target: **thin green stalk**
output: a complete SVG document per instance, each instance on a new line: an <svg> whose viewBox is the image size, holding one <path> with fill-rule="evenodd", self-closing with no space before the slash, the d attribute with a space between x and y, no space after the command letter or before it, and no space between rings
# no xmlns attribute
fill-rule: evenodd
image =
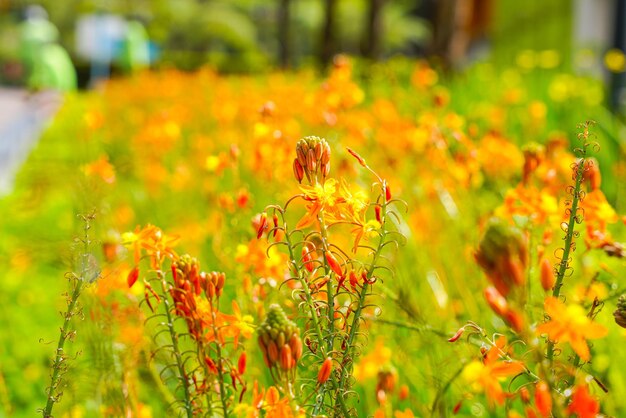
<svg viewBox="0 0 626 418"><path fill-rule="evenodd" d="M83 246L83 252L81 255L81 274L78 278L73 272L70 276L73 288L71 295L68 301L68 306L67 310L64 314L64 321L61 328L54 359L52 366L53 371L51 377L51 383L47 390L47 399L46 404L42 412L44 418L51 417L54 404L58 401L59 397L55 393L60 383L62 373L65 369L64 362L67 360L64 351L66 341L74 335L70 330L71 319L77 314L76 310L80 294L85 284L88 269L87 258L89 255L89 250L90 242L89 238L90 220L93 219L93 215L83 216L84 227Z"/></svg>
<svg viewBox="0 0 626 418"><path fill-rule="evenodd" d="M184 367L184 363L178 345L178 337L174 328L173 317L170 310L170 304L167 295L164 293L162 300L167 319L167 326L172 344L172 349L180 376L182 383L184 394L184 408L188 418L193 418L193 412L192 399L189 387L189 383L186 377L186 373ZM167 283L165 278L165 274L160 268L157 272L158 278L160 279L165 293L167 288Z"/></svg>
<svg viewBox="0 0 626 418"><path fill-rule="evenodd" d="M359 301L357 309L355 310L353 319L350 327L350 331L347 342L347 348L342 360L342 367L339 380L339 384L337 388L337 399L343 399L343 393L345 390L345 381L348 375L348 362L352 358L354 350L354 342L359 326L363 307L368 290L371 285L364 282L359 295ZM382 230L378 246L374 254L370 265L366 273L366 281L369 282L373 276L376 266L376 264L384 246L387 235L387 231L385 227L387 214L387 207L388 203L384 197L385 191L383 189L383 201L381 211L383 215L382 224Z"/></svg>
<svg viewBox="0 0 626 418"><path fill-rule="evenodd" d="M197 342L197 352L196 352L198 359L199 364L201 364L203 369L205 380L208 378L209 374L207 365L204 357L205 355L205 349L204 344L199 339ZM207 390L205 395L206 399L208 412L208 416L212 416L213 414L212 402L211 391Z"/></svg>
<svg viewBox="0 0 626 418"><path fill-rule="evenodd" d="M368 320L391 326L421 333L425 332L429 332L441 337L449 338L449 334L440 330L435 329L428 325L424 326L418 326L407 323L385 319L380 318L372 315L364 315L363 317Z"/></svg>
<svg viewBox="0 0 626 418"><path fill-rule="evenodd" d="M572 247L572 241L574 236L574 232L579 201L579 198L584 171L585 159L581 158L577 165L575 183L566 234L563 252L558 271L555 285L553 289L552 296L556 298L560 297L560 292L566 271L569 266L569 258ZM553 363L554 353L554 347L555 343L552 341L548 341L547 357L551 365Z"/></svg>
<svg viewBox="0 0 626 418"><path fill-rule="evenodd" d="M46 406L43 411L43 418L53 417L51 416L54 403L58 401L58 397L54 394L60 382L61 374L63 368L62 364L66 359L64 352L64 347L65 343L70 336L70 327L71 319L75 314L74 310L76 306L84 284L82 278L73 277L74 288L68 304L68 308L64 315L64 322L61 329L56 351L55 359L52 366L53 372L50 385L48 389Z"/></svg>
<svg viewBox="0 0 626 418"><path fill-rule="evenodd" d="M314 302L308 285L300 270L297 266L297 264L292 243L286 225L283 226L285 236L285 240L287 245L291 262L304 292L311 319L313 323L313 327L318 340L318 347L321 351L323 358L327 358L327 352L324 346L324 341L319 322L317 318L317 312L314 306ZM345 417L349 416L349 412L343 398L339 397L338 399L341 410ZM331 381L334 387L338 387L335 376L331 373ZM313 413L314 416L318 413L321 406L316 403ZM322 387L322 401L326 385L326 382Z"/></svg>
<svg viewBox="0 0 626 418"><path fill-rule="evenodd" d="M215 342L218 360L218 376L220 392L220 399L223 411L223 417L228 417L228 409L226 403L226 396L224 383L223 364L223 360L219 338L217 329L216 324L217 319L211 298L209 301L212 317L212 326ZM219 298L218 300L218 307L219 305Z"/></svg>

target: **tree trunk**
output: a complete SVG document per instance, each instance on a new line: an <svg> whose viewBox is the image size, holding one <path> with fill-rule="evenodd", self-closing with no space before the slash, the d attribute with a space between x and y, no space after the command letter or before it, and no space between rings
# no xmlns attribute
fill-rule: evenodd
<svg viewBox="0 0 626 418"><path fill-rule="evenodd" d="M376 60L380 58L382 33L383 29L382 14L385 0L369 0L369 9L367 25L364 32L362 44L363 46L363 55L368 58Z"/></svg>
<svg viewBox="0 0 626 418"><path fill-rule="evenodd" d="M283 69L289 67L290 63L290 50L291 52L290 43L290 0L279 0L277 19L278 23L279 58L279 64Z"/></svg>
<svg viewBox="0 0 626 418"><path fill-rule="evenodd" d="M336 0L325 0L325 17L321 42L319 60L320 58L320 64L324 67L329 64L336 50L335 28L334 28L336 17Z"/></svg>

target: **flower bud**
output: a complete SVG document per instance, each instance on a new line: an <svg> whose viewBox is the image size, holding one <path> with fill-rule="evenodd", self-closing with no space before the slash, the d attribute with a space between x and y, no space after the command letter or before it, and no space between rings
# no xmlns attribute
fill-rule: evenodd
<svg viewBox="0 0 626 418"><path fill-rule="evenodd" d="M487 287L484 291L484 295L491 309L500 317L504 316L509 309L508 304L506 300L498 291L495 287Z"/></svg>
<svg viewBox="0 0 626 418"><path fill-rule="evenodd" d="M461 327L452 337L448 339L448 342L456 342L462 335L464 331L464 327Z"/></svg>
<svg viewBox="0 0 626 418"><path fill-rule="evenodd" d="M299 184L300 183L301 183L303 179L304 175L304 169L302 165L300 163L297 158L295 158L293 163L293 167L294 175Z"/></svg>
<svg viewBox="0 0 626 418"><path fill-rule="evenodd" d="M542 417L549 417L551 413L552 407L552 400L549 387L544 381L540 381L536 386L535 391L535 405L538 411Z"/></svg>
<svg viewBox="0 0 626 418"><path fill-rule="evenodd" d="M267 219L267 214L268 213L264 212L260 215L257 232L257 239L260 239L264 232L268 224Z"/></svg>
<svg viewBox="0 0 626 418"><path fill-rule="evenodd" d="M513 286L523 286L525 279L524 271L526 267L527 257L527 242L522 232L517 228L498 218L494 218L489 221L487 229L480 243L479 248L475 255L476 260L500 294L506 297Z"/></svg>
<svg viewBox="0 0 626 418"><path fill-rule="evenodd" d="M129 288L130 288L134 285L137 280L139 276L139 270L137 266L135 266L129 273L127 279L127 283Z"/></svg>
<svg viewBox="0 0 626 418"><path fill-rule="evenodd" d="M547 258L543 258L540 262L540 269L541 267L540 275L541 283L542 287L546 292L552 289L555 283L555 279L554 268Z"/></svg>
<svg viewBox="0 0 626 418"><path fill-rule="evenodd" d="M335 257L332 252L328 251L325 252L326 262L327 260L328 265L331 269L337 276L341 277L343 276L343 272L339 263Z"/></svg>
<svg viewBox="0 0 626 418"><path fill-rule="evenodd" d="M291 349L289 345L283 345L280 352L280 365L283 370L287 370L291 368L292 366L292 356Z"/></svg>
<svg viewBox="0 0 626 418"><path fill-rule="evenodd" d="M321 367L318 373L318 375L317 380L318 384L322 384L326 382L329 378L333 367L332 360L330 357L326 358Z"/></svg>
<svg viewBox="0 0 626 418"><path fill-rule="evenodd" d="M247 358L245 350L244 352L242 352L238 360L238 363L237 370L240 375L243 375L246 369Z"/></svg>

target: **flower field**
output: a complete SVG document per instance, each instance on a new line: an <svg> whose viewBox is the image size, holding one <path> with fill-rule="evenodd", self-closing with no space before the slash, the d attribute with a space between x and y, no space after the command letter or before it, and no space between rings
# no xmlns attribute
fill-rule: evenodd
<svg viewBox="0 0 626 418"><path fill-rule="evenodd" d="M227 77L208 70L191 73L164 70L111 81L95 91L70 95L18 176L14 192L0 200L0 267L2 271L0 358L0 416L123 417L202 416L269 417L340 416L410 417L447 416L509 417L624 416L626 311L625 255L626 226L624 144L618 124L602 106L605 92L598 81L549 69L512 68L503 71L482 63L452 77L424 61L394 60L368 68L339 55L325 76L310 71Z"/></svg>

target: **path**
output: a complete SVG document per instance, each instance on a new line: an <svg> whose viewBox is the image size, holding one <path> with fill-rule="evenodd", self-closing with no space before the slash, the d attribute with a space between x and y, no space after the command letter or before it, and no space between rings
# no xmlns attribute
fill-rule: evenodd
<svg viewBox="0 0 626 418"><path fill-rule="evenodd" d="M0 88L0 196L8 194L12 189L16 173L39 138L41 133L58 108L61 102L61 96L55 92L44 92L32 94L20 89Z"/></svg>

